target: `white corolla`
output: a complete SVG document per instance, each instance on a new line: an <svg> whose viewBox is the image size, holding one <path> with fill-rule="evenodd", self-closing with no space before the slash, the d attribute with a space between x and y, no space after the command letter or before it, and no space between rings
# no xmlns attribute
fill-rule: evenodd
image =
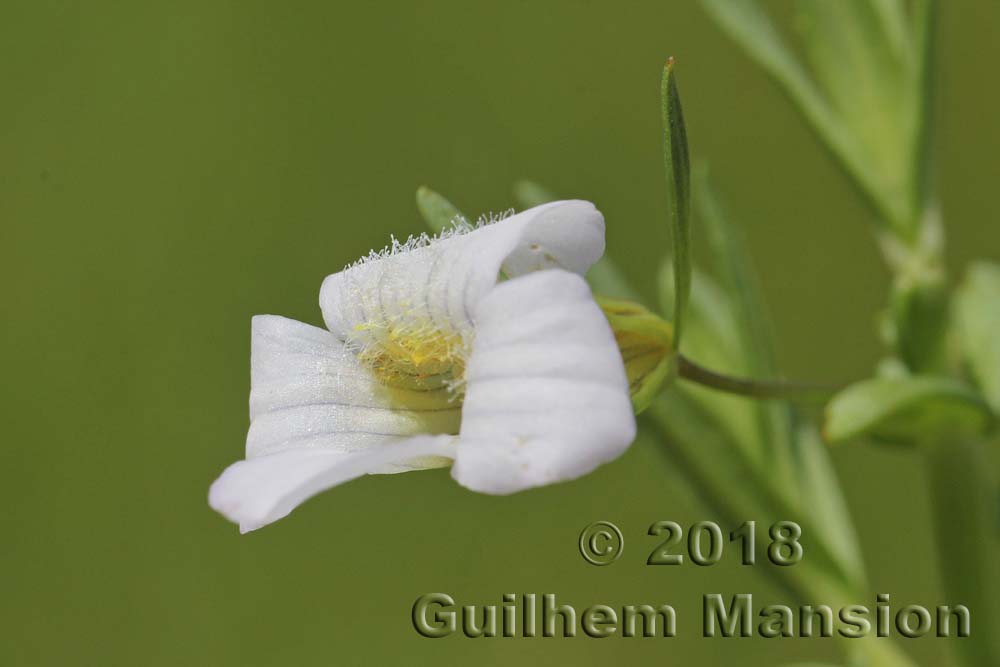
<svg viewBox="0 0 1000 667"><path fill-rule="evenodd" d="M575 478L620 455L634 439L636 427L624 365L612 329L581 276L604 252L604 219L589 201L563 201L540 206L494 222L477 225L460 224L436 238L421 237L374 254L323 281L319 300L327 329L268 314L252 318L250 418L245 459L230 465L210 487L210 505L248 532L275 521L318 492L367 473L388 473L452 465L451 476L465 487L482 493L503 494Z"/></svg>

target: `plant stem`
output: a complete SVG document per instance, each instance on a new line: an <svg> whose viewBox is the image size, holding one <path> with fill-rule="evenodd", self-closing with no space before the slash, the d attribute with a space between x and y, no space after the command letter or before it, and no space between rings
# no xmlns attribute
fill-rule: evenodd
<svg viewBox="0 0 1000 667"><path fill-rule="evenodd" d="M780 380L760 380L730 376L703 367L682 355L678 355L677 368L680 377L720 391L755 398L774 398L825 401L834 395L841 388L797 383Z"/></svg>
<svg viewBox="0 0 1000 667"><path fill-rule="evenodd" d="M997 544L994 526L996 512L993 481L990 477L991 467L982 441L957 440L930 444L926 452L941 582L948 606L965 605L969 610L972 628L970 637L952 640L952 649L959 664L969 667L1000 664L1000 648L996 639L1000 628L996 606L997 582Z"/></svg>

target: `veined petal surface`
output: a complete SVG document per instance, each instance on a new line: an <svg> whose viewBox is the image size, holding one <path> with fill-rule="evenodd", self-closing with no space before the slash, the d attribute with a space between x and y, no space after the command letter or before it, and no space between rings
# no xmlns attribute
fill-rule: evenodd
<svg viewBox="0 0 1000 667"><path fill-rule="evenodd" d="M403 244L326 278L321 288L320 303L329 330L358 349L392 349L409 340L411 350L430 337L461 349L454 350L456 357L463 355L473 333L473 312L480 299L496 284L501 274L511 278L546 268L562 268L582 275L604 253L604 219L591 202L572 200L546 204L468 231L459 231L422 243ZM442 358L441 369L448 368L448 350L422 350L416 356L426 372L436 370L425 359Z"/></svg>
<svg viewBox="0 0 1000 667"><path fill-rule="evenodd" d="M250 411L251 423L247 438L246 455L248 459L292 449L323 449L352 452L378 445L391 438L421 434L455 434L458 430L461 407L445 389L419 390L389 387L379 383L341 340L328 331L283 317L265 315L254 317L252 322ZM428 467L447 464L447 461L428 461Z"/></svg>
<svg viewBox="0 0 1000 667"><path fill-rule="evenodd" d="M578 477L621 455L635 437L636 427L624 366L611 329L584 280L573 272L549 269L506 281L487 294L476 307L476 339L469 362L458 453L451 473L460 484L479 492L505 494Z"/></svg>

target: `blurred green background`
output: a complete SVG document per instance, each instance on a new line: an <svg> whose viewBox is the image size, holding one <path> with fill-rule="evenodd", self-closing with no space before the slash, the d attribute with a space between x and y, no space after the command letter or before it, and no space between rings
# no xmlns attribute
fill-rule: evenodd
<svg viewBox="0 0 1000 667"><path fill-rule="evenodd" d="M885 298L887 277L870 236L867 208L776 89L710 24L694 2L289 3L255 2L7 2L0 23L0 269L5 305L1 391L5 429L0 460L0 665L100 665L603 664L644 660L665 664L762 665L838 655L831 640L701 640L701 594L755 592L759 604L790 601L750 567L658 568L643 565L655 542L644 534L654 520L714 519L690 513L666 480L661 443L641 439L621 460L578 482L502 498L474 495L453 484L445 471L363 479L318 497L279 523L245 537L206 506L208 483L242 453L247 420L250 316L272 312L319 324L319 282L372 247L423 229L413 206L413 189L427 183L475 213L511 207L510 183L532 176L563 195L593 199L607 216L609 251L647 295L667 240L658 107L660 66L667 55L676 55L693 154L708 161L749 236L775 317L783 368L789 376L836 382L865 376L880 354L873 325ZM999 92L990 82L1000 55L1000 2L940 3L937 148L952 270L972 256L1000 256L1000 231L992 206L1000 173ZM905 603L939 604L921 461L909 451L851 447L835 454L866 554L874 589ZM453 594L461 604L498 603L503 592L550 592L575 605L669 602L679 610L681 636L675 639L426 640L415 635L408 616L415 597L434 590ZM575 542L581 527L600 518L615 521L626 532L626 555L612 567L594 568L580 559ZM925 666L942 664L942 640L922 639L904 645Z"/></svg>

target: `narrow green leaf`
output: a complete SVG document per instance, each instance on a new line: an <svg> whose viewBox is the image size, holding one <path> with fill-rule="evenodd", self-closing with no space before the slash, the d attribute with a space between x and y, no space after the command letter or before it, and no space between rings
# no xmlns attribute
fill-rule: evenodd
<svg viewBox="0 0 1000 667"><path fill-rule="evenodd" d="M678 383L671 386L664 395L653 402L644 421L657 429L667 441L660 450L687 485L680 487L689 493L692 489L708 514L735 526L752 517L760 527L782 519L796 521L802 526L804 535L822 535L830 515L824 512L822 518L810 507L811 497L801 494L791 503L776 489L774 480L747 462L726 432L702 407L688 386ZM833 606L847 606L868 594L844 556L844 544L831 551L830 541L836 537L831 533L826 539L810 542L809 556L792 568L765 568L757 570L804 604L820 600ZM858 659L856 664L883 667L914 667L895 642L873 639L851 640L848 647ZM835 496L839 497L839 489L834 485Z"/></svg>
<svg viewBox="0 0 1000 667"><path fill-rule="evenodd" d="M729 297L712 277L695 268L693 275L691 298L687 314L687 335L681 345L680 352L690 359L709 368L723 369L734 374L747 375L741 352L740 329ZM745 458L755 466L763 468L766 464L769 444L763 440L759 423L758 402L689 383L683 383L684 389L713 420ZM673 312L675 294L673 266L665 261L659 273L658 281L663 313Z"/></svg>
<svg viewBox="0 0 1000 667"><path fill-rule="evenodd" d="M741 354L738 328L729 297L715 279L695 266L692 271L692 285L687 324L691 335L681 345L681 352L699 363L711 368L723 368L730 372L743 375L747 373ZM672 313L675 309L676 288L675 283L675 271L672 262L666 261L661 264L657 279L660 301L661 313Z"/></svg>
<svg viewBox="0 0 1000 667"><path fill-rule="evenodd" d="M804 53L818 82L826 93L828 100L856 132L883 133L894 137L902 128L890 126L902 100L902 87L907 85L903 72L904 67L913 66L911 53L904 59L894 47L893 41L906 38L888 34L887 29L906 34L906 19L890 7L897 2L865 0L797 0L797 24L803 35L802 44Z"/></svg>
<svg viewBox="0 0 1000 667"><path fill-rule="evenodd" d="M913 37L915 53L929 55L932 49L931 41L935 14L935 0L912 0L912 7L910 19L911 33ZM922 66L926 66L926 58Z"/></svg>
<svg viewBox="0 0 1000 667"><path fill-rule="evenodd" d="M418 210L428 226L436 234L443 230L449 228L456 222L464 221L466 219L460 210L444 197L438 193L425 186L421 186L416 193L416 202Z"/></svg>
<svg viewBox="0 0 1000 667"><path fill-rule="evenodd" d="M664 157L667 183L670 202L671 232L673 247L673 263L675 274L675 291L673 319L675 329L674 348L678 349L682 335L686 307L690 296L692 267L690 245L690 165L687 138L680 98L674 72L674 61L671 57L664 67L661 85L661 107L664 136Z"/></svg>
<svg viewBox="0 0 1000 667"><path fill-rule="evenodd" d="M515 200L522 208L530 208L554 201L558 199L552 192L543 186L533 181L527 180L522 180L515 183L513 187L513 192Z"/></svg>
<svg viewBox="0 0 1000 667"><path fill-rule="evenodd" d="M813 527L810 531L822 544L838 577L852 590L864 591L865 575L851 521L824 446L812 428L802 425L796 429L789 405L779 401L753 401L717 392L687 383L680 383L668 390L670 401L678 402L677 396L683 395L682 407L672 406L666 409L674 418L691 422L704 421L711 424L711 437L726 439L725 456L739 461L734 469L754 472L753 482L761 487L757 494L767 494L801 510ZM740 332L746 325L739 321L732 291L727 295L711 277L696 270L693 275L692 296L688 314L688 336L682 346L682 353L705 364L746 373ZM673 271L666 267L660 272L661 294L669 311L673 297ZM672 423L668 428L671 433L682 434L690 432L684 426ZM699 410L699 416L680 417L680 412ZM702 455L714 460L714 455L702 448ZM697 444L691 443L692 451L699 451Z"/></svg>
<svg viewBox="0 0 1000 667"><path fill-rule="evenodd" d="M913 179L917 172L912 166L918 155L916 125L919 121L919 93L911 88L918 82L912 75L919 66L919 56L909 52L902 58L893 44L894 36L886 30L904 31L907 24L890 2L866 0L797 0L798 25L803 34L802 47L811 69L827 100L863 149L863 159L870 169L879 198L892 213L888 221L909 238L915 237L920 199Z"/></svg>
<svg viewBox="0 0 1000 667"><path fill-rule="evenodd" d="M744 49L750 57L778 82L797 103L821 117L828 113L824 101L807 74L784 41L759 0L743 0L736 2L729 0L701 0L702 6L716 24Z"/></svg>
<svg viewBox="0 0 1000 667"><path fill-rule="evenodd" d="M909 31L909 18L907 14L904 0L871 0L872 8L877 17L888 43L896 57L901 60L907 58L913 46L911 33Z"/></svg>
<svg viewBox="0 0 1000 667"><path fill-rule="evenodd" d="M965 279L958 290L956 301L956 319L965 359L971 373L995 412L1000 415L1000 264L982 261L973 264L968 270Z"/></svg>
<svg viewBox="0 0 1000 667"><path fill-rule="evenodd" d="M744 372L757 377L772 377L777 371L769 313L763 299L759 282L744 236L736 225L732 224L731 216L712 185L707 168L701 167L694 171L694 194L700 223L704 226L720 280L731 299L735 317L740 322L739 333L742 340L741 346L746 363Z"/></svg>
<svg viewBox="0 0 1000 667"><path fill-rule="evenodd" d="M694 193L700 223L705 227L720 281L728 296L736 327L742 364L740 368L721 368L725 372L739 372L750 377L769 379L777 377L777 366L774 354L770 321L750 254L739 228L731 222L730 216L712 187L706 167L695 170ZM774 466L775 472L790 484L794 483L792 422L790 409L787 404L775 401L757 401L753 403L764 458Z"/></svg>
<svg viewBox="0 0 1000 667"><path fill-rule="evenodd" d="M840 161L855 183L884 220L897 228L904 226L909 214L904 203L900 202L896 188L887 186L877 164L865 144L856 136L845 120L831 104L826 93L820 89L777 30L760 0L701 0L702 6L719 27L744 49L747 54L774 80L797 107L825 145ZM840 5L831 1L828 5Z"/></svg>
<svg viewBox="0 0 1000 667"><path fill-rule="evenodd" d="M736 445L728 432L703 406L700 398L690 385L675 383L647 409L648 419L662 432L667 442L663 449L665 454L698 491L700 497L714 516L735 526L749 519L755 520L760 527L783 519L798 522L806 535L815 536L821 533L821 524L817 524L815 515L808 511L807 500L797 494L789 498L785 488L763 469L751 463ZM818 599L830 600L826 604L848 604L865 593L855 587L825 540L810 540L810 556L791 568L764 568L759 572L773 577L775 582L803 602Z"/></svg>
<svg viewBox="0 0 1000 667"><path fill-rule="evenodd" d="M768 457L757 422L759 405L753 401L714 392L688 383L676 383L652 403L643 422L655 425L670 442L662 450L712 515L737 524L751 516L761 524L781 518L798 521L812 538L808 569L764 571L799 598L841 600L846 604L866 594L865 575L851 521L824 445L810 427L792 430L793 445L786 457L795 470L792 483L774 472L774 457ZM687 324L689 333L681 347L684 354L719 368L733 369L744 363L738 322L731 292L728 296L709 276L694 270ZM910 665L892 644L864 642L855 648L871 664L898 667ZM674 309L673 269L667 264L660 273L660 291L665 313ZM771 407L788 413L787 406L773 401Z"/></svg>
<svg viewBox="0 0 1000 667"><path fill-rule="evenodd" d="M742 0L736 3L729 0L701 0L701 4L708 14L726 34L741 46L744 50L782 89L796 105L833 152L844 161L860 182L867 183L869 179L864 166L860 150L799 61L779 33L759 0Z"/></svg>
<svg viewBox="0 0 1000 667"><path fill-rule="evenodd" d="M710 515L734 526L751 519L764 526L779 520L798 520L804 531L812 535L812 524L798 513L792 505L774 493L775 489L740 452L727 431L701 404L690 387L675 383L659 398L654 401L646 413L661 432L666 442L662 447L664 453L698 491L699 496L710 510ZM792 568L762 568L760 573L774 577L774 582L803 602L811 598L849 599L851 593L844 590L838 575L830 570L818 546L808 557Z"/></svg>
<svg viewBox="0 0 1000 667"><path fill-rule="evenodd" d="M988 407L974 390L957 381L933 376L911 376L874 378L853 384L838 394L828 405L826 412L825 437L833 443L864 436L895 444L921 445L938 440L947 435L957 437L961 435L974 436L984 433L992 426L992 416Z"/></svg>
<svg viewBox="0 0 1000 667"><path fill-rule="evenodd" d="M797 445L794 449L798 484L802 500L802 507L812 515L815 524L819 529L817 536L833 556L854 590L865 591L867 587L865 568L857 535L829 454L829 449L822 440L818 431L812 423L800 423L794 434Z"/></svg>
<svg viewBox="0 0 1000 667"><path fill-rule="evenodd" d="M911 48L913 66L908 70L911 81L907 89L912 99L903 103L903 107L910 110L913 115L912 130L915 149L913 181L917 188L917 195L924 204L931 199L929 183L932 179L933 166L932 143L932 111L934 91L934 63L935 51L934 28L937 3L933 0L912 0L909 21L912 47Z"/></svg>

